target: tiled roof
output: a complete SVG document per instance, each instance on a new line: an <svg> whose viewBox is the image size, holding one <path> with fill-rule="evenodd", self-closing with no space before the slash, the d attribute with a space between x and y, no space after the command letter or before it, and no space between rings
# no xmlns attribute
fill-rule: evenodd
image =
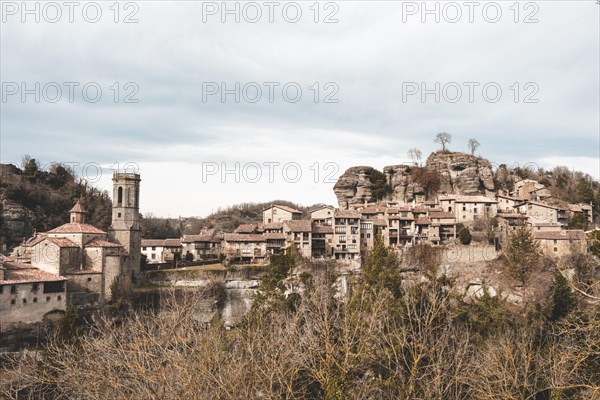
<svg viewBox="0 0 600 400"><path fill-rule="evenodd" d="M47 240L52 243L62 248L76 248L80 247L77 244L66 238L60 238L48 237Z"/></svg>
<svg viewBox="0 0 600 400"><path fill-rule="evenodd" d="M332 234L333 232L333 228L330 226L314 226L312 230L313 233L326 234Z"/></svg>
<svg viewBox="0 0 600 400"><path fill-rule="evenodd" d="M34 267L30 264L15 262L5 262L1 265L5 268L5 280L0 280L0 284L9 284L32 283L45 282L64 281L67 279L64 277L46 272Z"/></svg>
<svg viewBox="0 0 600 400"><path fill-rule="evenodd" d="M360 218L360 213L356 211L346 210L335 210L334 216L337 218Z"/></svg>
<svg viewBox="0 0 600 400"><path fill-rule="evenodd" d="M264 233L263 235L266 240L284 240L285 238L285 234L283 233Z"/></svg>
<svg viewBox="0 0 600 400"><path fill-rule="evenodd" d="M279 205L275 204L276 205L273 205L264 209L263 211L267 210L273 207L279 208L292 213L302 213L302 211L283 205Z"/></svg>
<svg viewBox="0 0 600 400"><path fill-rule="evenodd" d="M281 222L273 222L265 224L264 223L263 229L266 230L282 229L283 225L283 223Z"/></svg>
<svg viewBox="0 0 600 400"><path fill-rule="evenodd" d="M475 196L457 195L459 196L455 196L455 202L464 203L497 203L497 201L493 199L483 196Z"/></svg>
<svg viewBox="0 0 600 400"><path fill-rule="evenodd" d="M501 212L497 213L497 216L503 218L519 218L523 219L527 218L525 215L517 213L504 212Z"/></svg>
<svg viewBox="0 0 600 400"><path fill-rule="evenodd" d="M95 238L89 242L84 246L89 247L106 247L117 248L121 248L123 247L119 244L110 242L106 240Z"/></svg>
<svg viewBox="0 0 600 400"><path fill-rule="evenodd" d="M107 233L95 227L88 224L78 223L67 223L47 232L50 234L55 233L67 233L88 234L105 234Z"/></svg>
<svg viewBox="0 0 600 400"><path fill-rule="evenodd" d="M204 230L199 233L200 234L192 235L184 235L181 241L183 243L203 242L207 242L212 240L213 239L214 233L214 229L207 229L209 230Z"/></svg>
<svg viewBox="0 0 600 400"><path fill-rule="evenodd" d="M581 230L561 230L559 231L534 231L533 234L535 239L542 240L582 240L586 239L585 231Z"/></svg>
<svg viewBox="0 0 600 400"><path fill-rule="evenodd" d="M80 213L85 213L85 211L81 203L78 201L72 208L69 212L69 213L73 212Z"/></svg>
<svg viewBox="0 0 600 400"><path fill-rule="evenodd" d="M364 215L371 215L375 214L384 213L386 209L384 207L372 206L368 206L370 207L366 207L360 210L360 213Z"/></svg>
<svg viewBox="0 0 600 400"><path fill-rule="evenodd" d="M224 240L227 242L264 242L265 240L264 234L244 234L233 233L229 234L224 234Z"/></svg>
<svg viewBox="0 0 600 400"><path fill-rule="evenodd" d="M243 234L252 233L256 231L257 231L258 226L254 224L241 224L236 228L234 232L237 233Z"/></svg>
<svg viewBox="0 0 600 400"><path fill-rule="evenodd" d="M142 239L142 247L180 247L181 245L181 239L177 238L173 238L171 239Z"/></svg>
<svg viewBox="0 0 600 400"><path fill-rule="evenodd" d="M448 212L432 212L434 213L429 213L429 218L432 219L442 219L453 218L456 216L452 213Z"/></svg>
<svg viewBox="0 0 600 400"><path fill-rule="evenodd" d="M323 205L314 208L309 211L311 213L324 209L334 209L334 207L329 205Z"/></svg>
<svg viewBox="0 0 600 400"><path fill-rule="evenodd" d="M46 233L41 233L37 235L37 236L30 239L25 243L25 247L32 247L44 240L47 236Z"/></svg>
<svg viewBox="0 0 600 400"><path fill-rule="evenodd" d="M284 227L287 227L290 231L295 232L311 232L312 230L312 225L310 220L293 220L291 221L285 221L284 223Z"/></svg>
<svg viewBox="0 0 600 400"><path fill-rule="evenodd" d="M381 219L374 219L373 222L374 226L387 226L387 222L385 220Z"/></svg>
<svg viewBox="0 0 600 400"><path fill-rule="evenodd" d="M497 197L504 198L509 200L518 201L523 201L526 199L522 198L513 196L505 195L497 193L496 196Z"/></svg>

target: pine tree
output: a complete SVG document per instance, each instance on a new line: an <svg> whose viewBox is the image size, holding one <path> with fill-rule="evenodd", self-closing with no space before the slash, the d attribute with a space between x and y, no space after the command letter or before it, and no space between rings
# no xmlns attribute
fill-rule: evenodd
<svg viewBox="0 0 600 400"><path fill-rule="evenodd" d="M505 253L509 274L514 278L524 285L532 274L536 269L539 263L541 255L540 253L539 244L534 238L529 228L523 226L518 228L511 236Z"/></svg>

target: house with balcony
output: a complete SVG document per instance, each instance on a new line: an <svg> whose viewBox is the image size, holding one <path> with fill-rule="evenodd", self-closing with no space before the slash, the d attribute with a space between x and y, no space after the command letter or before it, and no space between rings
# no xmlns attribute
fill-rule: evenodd
<svg viewBox="0 0 600 400"><path fill-rule="evenodd" d="M182 258L186 260L200 261L213 260L219 259L221 252L221 243L223 235L214 229L203 229L199 234L193 235L184 235L181 240L182 246Z"/></svg>
<svg viewBox="0 0 600 400"><path fill-rule="evenodd" d="M314 225L312 229L312 244L311 249L313 258L324 258L329 256L332 254L333 232L333 226L325 225Z"/></svg>
<svg viewBox="0 0 600 400"><path fill-rule="evenodd" d="M361 217L360 212L348 210L336 210L334 216L332 256L335 260L360 259L360 221Z"/></svg>
<svg viewBox="0 0 600 400"><path fill-rule="evenodd" d="M334 206L325 205L312 209L310 212L310 218L314 226L333 226L333 219L335 210Z"/></svg>
<svg viewBox="0 0 600 400"><path fill-rule="evenodd" d="M383 219L367 219L363 218L360 222L360 249L362 253L367 252L373 250L376 238L379 236L384 237L384 233L387 226L387 222Z"/></svg>
<svg viewBox="0 0 600 400"><path fill-rule="evenodd" d="M388 223L386 231L387 241L385 243L393 247L406 245L413 243L414 221L412 210L406 207L399 207L397 208L388 208L386 211L386 219Z"/></svg>
<svg viewBox="0 0 600 400"><path fill-rule="evenodd" d="M454 214L450 212L433 212L428 214L428 217L431 222L428 232L430 241L435 244L440 244L455 239L457 236L457 225Z"/></svg>
<svg viewBox="0 0 600 400"><path fill-rule="evenodd" d="M223 236L223 243L222 251L225 256L231 263L238 264L261 264L265 262L267 256L266 239L264 234L251 234L225 233Z"/></svg>
<svg viewBox="0 0 600 400"><path fill-rule="evenodd" d="M309 258L312 256L312 224L310 220L292 220L283 222L283 230L288 246L294 246L299 251L302 256Z"/></svg>

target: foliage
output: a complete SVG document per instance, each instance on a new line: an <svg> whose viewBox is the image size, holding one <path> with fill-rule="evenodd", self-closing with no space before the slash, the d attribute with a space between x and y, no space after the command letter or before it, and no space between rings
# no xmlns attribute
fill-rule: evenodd
<svg viewBox="0 0 600 400"><path fill-rule="evenodd" d="M373 168L369 177L372 187L372 194L375 199L379 200L386 196L390 191L390 186L388 185L387 178L385 174Z"/></svg>
<svg viewBox="0 0 600 400"><path fill-rule="evenodd" d="M556 321L565 317L577 307L577 297L572 291L565 277L558 271L555 272L553 284L550 288L550 298L547 307L547 316L549 320Z"/></svg>
<svg viewBox="0 0 600 400"><path fill-rule="evenodd" d="M459 230L459 238L460 242L464 245L467 245L471 243L472 237L470 231L467 227L464 227Z"/></svg>
<svg viewBox="0 0 600 400"><path fill-rule="evenodd" d="M596 229L588 234L588 239L590 243L590 252L595 255L595 256L600 257L600 229Z"/></svg>
<svg viewBox="0 0 600 400"><path fill-rule="evenodd" d="M569 229L576 229L587 230L589 226L588 220L587 220L583 214L578 213L573 216L574 217L569 218L568 225Z"/></svg>
<svg viewBox="0 0 600 400"><path fill-rule="evenodd" d="M510 237L508 245L505 252L506 260L509 274L515 279L524 285L532 274L537 268L541 257L540 253L539 244L534 238L529 228L522 226L516 229Z"/></svg>
<svg viewBox="0 0 600 400"><path fill-rule="evenodd" d="M413 167L410 172L410 176L412 181L417 183L422 186L425 192L427 197L429 197L436 193L439 189L441 182L441 180L439 172L435 170L430 170L425 168L419 167Z"/></svg>

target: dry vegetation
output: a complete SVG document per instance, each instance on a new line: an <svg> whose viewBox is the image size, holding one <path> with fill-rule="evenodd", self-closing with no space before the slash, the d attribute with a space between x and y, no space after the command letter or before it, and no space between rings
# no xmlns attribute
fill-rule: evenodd
<svg viewBox="0 0 600 400"><path fill-rule="evenodd" d="M87 331L68 336L63 329L37 357L25 356L15 361L18 378L4 388L3 397L29 399L315 399L437 399L518 400L600 399L600 314L597 306L585 305L561 279L557 279L549 290L546 302L524 314L511 311L501 300L487 296L473 302L464 302L452 292L452 282L442 277L411 284L401 282L397 256L379 244L363 265L363 272L345 300L334 296L333 277L325 273L303 274L303 291L290 298L282 294L280 281L294 266L293 260L281 257L268 273L261 297L240 327L227 331L218 319L207 325L198 316L198 310L207 293L179 298L172 295L164 297L160 311L136 311L124 318L102 317Z"/></svg>

